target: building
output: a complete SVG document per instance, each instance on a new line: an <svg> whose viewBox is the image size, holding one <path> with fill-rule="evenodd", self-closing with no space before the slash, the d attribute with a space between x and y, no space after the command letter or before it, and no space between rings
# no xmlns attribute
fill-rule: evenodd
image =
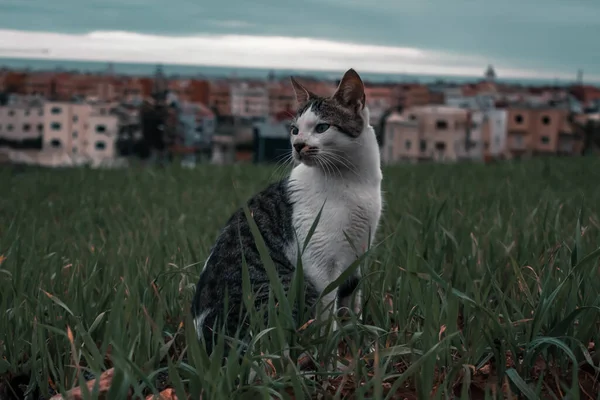
<svg viewBox="0 0 600 400"><path fill-rule="evenodd" d="M177 144L171 150L185 155L181 165L193 167L196 163L197 155L200 155L209 153L211 144L215 129L215 117L213 112L204 105L200 103L196 103L182 102L177 106L178 132L179 139Z"/></svg>
<svg viewBox="0 0 600 400"><path fill-rule="evenodd" d="M570 121L570 114L569 108L545 106L537 107L529 105L515 105L507 109L507 145L511 155L517 158L541 154L576 154L581 151L582 139L576 132Z"/></svg>
<svg viewBox="0 0 600 400"><path fill-rule="evenodd" d="M484 134L488 129L488 125L489 123L484 112L477 110L469 110L467 113L465 140L464 145L457 146L458 158L482 161L484 157L484 153L487 147L489 147L489 143L484 141Z"/></svg>
<svg viewBox="0 0 600 400"><path fill-rule="evenodd" d="M465 96L461 87L455 86L446 86L438 89L442 94L443 92L444 104L452 107L456 107L461 106L466 96Z"/></svg>
<svg viewBox="0 0 600 400"><path fill-rule="evenodd" d="M492 65L488 65L484 75L485 76L486 82L494 83L496 79L496 73Z"/></svg>
<svg viewBox="0 0 600 400"><path fill-rule="evenodd" d="M507 111L503 109L491 109L485 111L482 129L482 137L484 144L484 156L486 159L493 158L491 159L506 158L507 140Z"/></svg>
<svg viewBox="0 0 600 400"><path fill-rule="evenodd" d="M262 121L255 121L249 118L244 118L230 116L226 117L216 117L217 128L212 139L212 155L211 162L215 164L227 164L237 162L252 162L253 158L254 123Z"/></svg>
<svg viewBox="0 0 600 400"><path fill-rule="evenodd" d="M24 72L13 71L7 70L3 70L0 74L0 92L16 93L23 94L25 93L25 84L28 78L28 74Z"/></svg>
<svg viewBox="0 0 600 400"><path fill-rule="evenodd" d="M383 164L392 164L402 162L416 162L420 159L419 142L420 138L418 121L408 118L400 112L393 112L387 117L384 131L383 144L380 149L381 153L381 160Z"/></svg>
<svg viewBox="0 0 600 400"><path fill-rule="evenodd" d="M269 114L272 115L284 112L288 112L293 116L297 107L295 94L290 83L281 81L282 82L271 82L268 86L269 108Z"/></svg>
<svg viewBox="0 0 600 400"><path fill-rule="evenodd" d="M457 92L450 92L450 94L445 100L446 106L469 110L470 124L470 128L467 133L468 139L465 149L465 156L470 159L479 160L504 157L506 146L506 110L496 109L496 94L487 92L481 93L474 92L469 95L461 95Z"/></svg>
<svg viewBox="0 0 600 400"><path fill-rule="evenodd" d="M339 81L333 82L325 81L305 76L301 77L293 76L304 87L309 91L317 96L328 97L332 96L335 92L339 84Z"/></svg>
<svg viewBox="0 0 600 400"><path fill-rule="evenodd" d="M209 106L214 112L218 116L232 116L231 95L231 87L229 81L213 81L210 83Z"/></svg>
<svg viewBox="0 0 600 400"><path fill-rule="evenodd" d="M117 116L119 129L117 140L117 152L118 156L129 156L135 154L136 143L140 143L143 137L142 133L140 115L140 108L131 104L126 103L122 103L115 106L112 111L113 115Z"/></svg>
<svg viewBox="0 0 600 400"><path fill-rule="evenodd" d="M486 110L495 108L495 104L496 100L495 96L491 94L477 94L469 96L459 95L460 96L455 95L449 96L445 98L445 105L452 107L455 107L467 109Z"/></svg>
<svg viewBox="0 0 600 400"><path fill-rule="evenodd" d="M117 90L118 90L120 101L125 104L136 106L140 106L147 97L151 96L153 88L153 83L151 79L147 78L133 78L122 81Z"/></svg>
<svg viewBox="0 0 600 400"><path fill-rule="evenodd" d="M115 144L118 131L118 118L108 111L108 105L103 104L95 105L84 103L48 102L42 104L34 103L30 107L19 105L0 108L0 145L11 160L47 166L65 166L89 164L93 166L98 166L112 163L116 157Z"/></svg>
<svg viewBox="0 0 600 400"><path fill-rule="evenodd" d="M202 103L208 106L210 99L210 84L208 80L188 79L173 79L168 82L169 87L169 91L176 95L179 100L183 102L196 103Z"/></svg>
<svg viewBox="0 0 600 400"><path fill-rule="evenodd" d="M248 82L243 82L232 84L230 92L231 94L231 114L237 117L246 118L265 118L269 112L269 94L267 89L264 85Z"/></svg>
<svg viewBox="0 0 600 400"><path fill-rule="evenodd" d="M42 140L44 129L44 111L42 102L35 102L28 104L18 103L0 107L0 147L6 149L36 149L38 150L42 148Z"/></svg>
<svg viewBox="0 0 600 400"><path fill-rule="evenodd" d="M569 92L585 107L589 107L593 106L596 102L600 101L600 88L594 86L586 85L575 85L570 88Z"/></svg>
<svg viewBox="0 0 600 400"><path fill-rule="evenodd" d="M287 112L282 112L270 117L267 121L254 123L254 163L261 163L269 162L271 163L284 162L291 153L290 131L291 127L290 125L291 119Z"/></svg>
<svg viewBox="0 0 600 400"><path fill-rule="evenodd" d="M107 112L107 106L103 104L96 105L71 103L49 102L44 105L44 125L43 152L49 151L54 155L58 165L71 165L90 164L95 166L109 163L116 158L116 142L118 135L118 117Z"/></svg>
<svg viewBox="0 0 600 400"><path fill-rule="evenodd" d="M393 106L398 105L404 108L422 106L430 104L430 92L427 86L415 83L403 84L395 87L395 98L398 103Z"/></svg>
<svg viewBox="0 0 600 400"><path fill-rule="evenodd" d="M433 161L448 162L471 158L467 148L467 141L470 124L470 112L460 108L433 105L408 108L401 113L393 112L388 118L385 128L382 152L382 159L384 163L413 162L429 160Z"/></svg>
<svg viewBox="0 0 600 400"><path fill-rule="evenodd" d="M365 85L366 106L368 107L370 115L370 124L374 127L379 127L382 118L385 113L393 107L398 106L398 100L395 96L395 92L393 87L389 85Z"/></svg>

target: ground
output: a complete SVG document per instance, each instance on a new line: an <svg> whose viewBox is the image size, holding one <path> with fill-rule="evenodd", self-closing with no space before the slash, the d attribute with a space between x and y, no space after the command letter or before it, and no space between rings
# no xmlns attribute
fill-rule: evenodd
<svg viewBox="0 0 600 400"><path fill-rule="evenodd" d="M335 334L322 335L317 322L293 327L284 312L299 296L281 296L275 283L269 328L252 319L261 332L244 358L229 357L223 367L219 362L224 343L220 342L211 360L194 337L188 317L191 296L206 255L224 222L241 201L283 174L284 170L266 166L199 167L192 171L176 167L101 171L86 169L53 170L0 167L0 398L18 398L30 388L34 398L48 398L55 392L64 392L107 370L107 398L141 398L171 387L179 397L211 399L271 397L292 398L518 398L597 398L599 359L595 349L599 339L600 281L600 159L588 158L550 158L483 166L476 164L398 166L384 169L385 211L376 243L359 267L364 269L364 313ZM285 344L292 346L290 357L281 356Z"/></svg>

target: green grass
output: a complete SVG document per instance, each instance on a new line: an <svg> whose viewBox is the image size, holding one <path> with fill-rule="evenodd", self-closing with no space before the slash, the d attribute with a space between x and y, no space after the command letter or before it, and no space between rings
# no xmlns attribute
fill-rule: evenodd
<svg viewBox="0 0 600 400"><path fill-rule="evenodd" d="M114 170L30 170L14 175L11 168L0 169L0 255L0 385L6 390L14 376L26 375L25 383L48 398L48 378L61 393L85 381L77 367L97 374L114 365L116 373L108 398L120 398L130 388L137 399L167 386L201 399L256 398L340 398L352 394L357 398L493 398L509 393L527 398L597 398L599 361L593 346L600 344L600 160L563 158L491 165L426 165L393 167L384 169L385 211L377 241L359 267L363 268L364 314L335 333L323 335L317 323L297 331L284 311L302 297L299 284L286 296L276 286L269 307L269 328L253 313L251 320L258 332L250 352L240 359L230 356L223 366L218 360L226 344L221 342L211 360L196 340L188 316L189 305L203 262L222 225L239 204L273 179L274 169L266 166L199 167L194 172L177 168ZM283 355L284 346L290 345L290 358ZM338 360L341 365L334 369L326 367Z"/></svg>

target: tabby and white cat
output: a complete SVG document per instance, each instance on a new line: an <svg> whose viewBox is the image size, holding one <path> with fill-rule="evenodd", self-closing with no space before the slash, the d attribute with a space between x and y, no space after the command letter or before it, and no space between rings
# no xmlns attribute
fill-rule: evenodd
<svg viewBox="0 0 600 400"><path fill-rule="evenodd" d="M350 69L344 75L335 93L330 97L321 97L313 94L291 77L292 83L300 106L292 124L290 135L293 156L297 163L289 176L271 185L251 198L247 204L268 248L285 290L289 288L297 260L298 247L302 246L319 211L323 207L320 220L307 247L301 257L304 270L307 305L314 306L319 294L362 254L376 233L382 210L380 155L375 133L369 122L369 112L366 106L363 82L354 70ZM244 212L240 207L228 221L211 250L197 285L191 308L198 337L206 339L207 351L212 341L211 329L216 320L218 328L225 322L229 333L234 334L239 327L240 310L244 307L242 297L242 252L245 257L253 290L258 292L256 299L257 308L268 301L269 279L263 266ZM323 297L324 307L337 299L339 307L351 307L350 298L358 284L358 273L337 290ZM225 297L226 292L228 296L228 320L223 321Z"/></svg>

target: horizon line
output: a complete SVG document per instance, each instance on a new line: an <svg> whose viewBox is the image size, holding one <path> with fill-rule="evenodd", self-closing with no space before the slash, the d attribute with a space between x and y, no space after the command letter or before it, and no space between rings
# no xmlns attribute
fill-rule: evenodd
<svg viewBox="0 0 600 400"><path fill-rule="evenodd" d="M136 61L92 60L75 58L7 57L0 54L0 68L19 70L30 70L36 72L56 72L60 69L65 69L61 72L75 71L79 73L106 73L99 66L103 64L107 67L111 65L132 65L162 67L174 67L216 69L230 70L229 73L213 74L199 71L195 74L211 78L230 78L233 73L237 74L237 70L255 70L280 72L295 73L301 73L314 77L311 73L331 75L335 73L342 74L345 70L341 69L335 70L323 70L308 68L273 67L269 68L248 66L242 65L238 66L211 64L191 64ZM393 72L367 71L360 71L361 75L381 76L381 82L397 82L402 81L402 77L406 78L406 82L417 80L424 78L439 81L445 81L453 79L459 79L465 81L479 81L486 80L482 73L480 76L469 74L451 73L443 74L431 73ZM498 77L494 79L500 83L506 83L525 84L525 82L535 82L542 86L552 85L551 80L560 86L578 83L576 78L551 78L525 77ZM14 66L3 64L6 60L24 64L29 61L34 62L56 62L55 67L37 67L33 65ZM98 64L98 68L91 69L73 68L61 65L61 63L83 63ZM115 72L116 75L129 76L151 76L153 72L144 73L134 72ZM178 76L191 77L192 73L164 72L168 76ZM600 80L585 80L583 85L598 85ZM253 76L236 76L236 78L257 79ZM374 79L364 78L367 82Z"/></svg>
<svg viewBox="0 0 600 400"><path fill-rule="evenodd" d="M36 59L54 61L105 62L109 61L127 63L150 64L158 63L184 66L262 69L313 71L337 73L344 71L350 66L361 72L382 75L421 75L459 77L463 78L482 76L485 69L489 64L493 65L500 80L554 80L558 79L569 80L576 75L557 71L523 68L477 54L460 54L444 51L417 48L355 43L313 38L258 35L224 35L200 33L186 36L169 36L123 31L106 31L98 30L85 33L62 33L0 29L0 48L13 49L2 53L3 58ZM588 81L600 81L600 76L590 75Z"/></svg>

